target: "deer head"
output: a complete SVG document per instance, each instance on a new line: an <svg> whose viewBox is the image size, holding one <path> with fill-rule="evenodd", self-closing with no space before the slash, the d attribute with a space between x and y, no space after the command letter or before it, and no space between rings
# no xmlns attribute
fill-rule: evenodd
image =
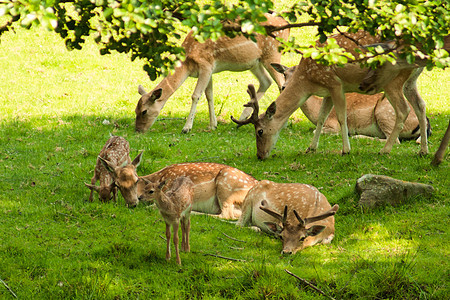
<svg viewBox="0 0 450 300"><path fill-rule="evenodd" d="M137 205L139 201L138 199L137 186L139 179L137 174L136 169L139 165L141 161L143 152L140 152L136 157L130 164L127 162L120 166L115 166L108 161L99 156L99 158L102 162L106 169L109 171L113 178L115 184L120 191L128 206L133 207Z"/></svg>
<svg viewBox="0 0 450 300"><path fill-rule="evenodd" d="M299 223L293 224L287 220L288 212L288 207L284 206L284 211L282 215L264 206L265 202L263 200L260 209L275 218L279 222L263 222L269 229L271 231L282 240L283 246L282 253L294 254L303 248L303 241L309 236L315 236L321 233L326 227L322 225L314 225L306 229L306 226L311 223L322 220L328 217L335 215L339 207L338 205L334 205L330 210L326 212L313 217L302 219L299 215L296 210L292 210L298 222Z"/></svg>
<svg viewBox="0 0 450 300"><path fill-rule="evenodd" d="M136 107L135 111L136 115L135 126L135 130L138 132L144 132L148 130L154 123L165 102L160 99L162 95L162 88L157 88L147 94L146 90L139 84L138 91L141 97Z"/></svg>
<svg viewBox="0 0 450 300"><path fill-rule="evenodd" d="M293 76L292 76L296 69L297 65L290 67L285 66L277 63L271 63L271 66L278 72L284 75L285 81L281 89L283 91L288 84L291 78L292 80Z"/></svg>
<svg viewBox="0 0 450 300"><path fill-rule="evenodd" d="M113 197L113 195L112 193L116 187L114 182L113 181L110 185L104 186L99 186L85 183L85 186L89 188L90 190L95 191L97 192L99 196L99 200L102 202L106 202L110 201Z"/></svg>
<svg viewBox="0 0 450 300"><path fill-rule="evenodd" d="M259 107L256 95L256 91L254 86L251 83L248 87L247 92L250 96L251 100L246 104L243 105L246 107L252 107L253 109L252 115L248 119L240 121L231 116L231 120L240 126L252 123L255 128L257 148L257 157L260 159L265 159L268 155L272 149L275 144L278 137L279 132L270 134L266 134L265 129L272 118L276 111L276 103L274 102L268 107L265 113L258 117L259 111Z"/></svg>

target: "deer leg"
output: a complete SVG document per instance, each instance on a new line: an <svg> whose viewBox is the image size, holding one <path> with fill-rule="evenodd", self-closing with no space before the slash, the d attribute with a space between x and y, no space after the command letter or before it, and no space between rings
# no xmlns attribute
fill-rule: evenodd
<svg viewBox="0 0 450 300"><path fill-rule="evenodd" d="M419 121L421 141L421 149L418 155L425 155L428 153L427 136L427 125L428 125L426 117L426 105L424 101L421 97L418 92L417 85L417 79L422 72L424 68L421 68L414 71L403 87L403 92L407 99L411 104Z"/></svg>
<svg viewBox="0 0 450 300"><path fill-rule="evenodd" d="M313 139L308 149L307 148L307 152L314 152L318 147L321 132L326 119L331 111L333 107L333 103L331 99L331 97L325 97L323 100L322 104L319 111L319 114Z"/></svg>
<svg viewBox="0 0 450 300"><path fill-rule="evenodd" d="M97 172L94 171L94 175L91 180L91 185L95 185L95 184L98 179ZM92 188L90 192L89 201L92 202L93 200L93 192L94 192Z"/></svg>
<svg viewBox="0 0 450 300"><path fill-rule="evenodd" d="M272 82L269 75L263 65L259 64L250 70L255 76L258 79L259 83L259 87L257 91L256 96L257 101L259 101L270 86ZM241 114L239 120L244 120L248 118L254 109L250 107L246 107Z"/></svg>
<svg viewBox="0 0 450 300"><path fill-rule="evenodd" d="M190 217L188 214L181 219L182 231L182 250L186 252L190 252L189 236L190 230Z"/></svg>
<svg viewBox="0 0 450 300"><path fill-rule="evenodd" d="M179 222L180 221L176 222L172 225L173 229L173 239L176 255L176 260L177 264L181 264L181 261L179 253L179 238L178 234L179 226Z"/></svg>
<svg viewBox="0 0 450 300"><path fill-rule="evenodd" d="M191 109L187 119L184 127L182 130L183 133L187 133L192 129L193 123L195 117L197 105L201 96L207 87L211 79L212 73L212 69L204 69L204 68L199 71L199 74L196 86L194 92L191 97L192 100Z"/></svg>
<svg viewBox="0 0 450 300"><path fill-rule="evenodd" d="M116 202L117 202L117 188L118 187L114 186L112 191L113 193L113 201Z"/></svg>
<svg viewBox="0 0 450 300"><path fill-rule="evenodd" d="M394 109L396 117L394 126L390 135L387 139L386 144L380 152L382 154L387 154L391 151L393 144L397 142L400 133L403 128L406 119L409 113L410 108L405 99L403 95L403 89L398 87L402 87L404 83L404 76L401 74L388 84L385 88L385 93L387 98L391 104Z"/></svg>
<svg viewBox="0 0 450 300"><path fill-rule="evenodd" d="M449 124L438 149L436 152L432 162L432 165L437 166L441 163L444 157L446 149L448 146L450 139L450 121Z"/></svg>
<svg viewBox="0 0 450 300"><path fill-rule="evenodd" d="M213 91L212 76L205 90L205 93L208 104L209 114L210 125L209 126L210 129L213 130L217 128L217 120L216 118L214 106Z"/></svg>
<svg viewBox="0 0 450 300"><path fill-rule="evenodd" d="M171 255L170 246L171 233L170 230L170 224L166 223L166 260L170 260Z"/></svg>
<svg viewBox="0 0 450 300"><path fill-rule="evenodd" d="M335 109L337 118L341 128L341 131L343 146L342 154L347 154L350 152L351 148L350 149L349 135L347 121L347 108L345 95L341 87L337 88L339 89L334 89L331 91L331 95Z"/></svg>

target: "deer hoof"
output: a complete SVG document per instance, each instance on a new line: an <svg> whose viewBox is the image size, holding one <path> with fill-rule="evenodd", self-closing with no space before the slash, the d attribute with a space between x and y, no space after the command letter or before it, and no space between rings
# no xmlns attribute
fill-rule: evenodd
<svg viewBox="0 0 450 300"><path fill-rule="evenodd" d="M418 153L418 155L422 157L427 155L428 153L428 151L426 150L420 150Z"/></svg>
<svg viewBox="0 0 450 300"><path fill-rule="evenodd" d="M185 134L190 132L192 130L189 128L183 128L182 130L182 134L183 132Z"/></svg>
<svg viewBox="0 0 450 300"><path fill-rule="evenodd" d="M314 148L309 147L306 149L306 153L315 153L316 151L316 149Z"/></svg>

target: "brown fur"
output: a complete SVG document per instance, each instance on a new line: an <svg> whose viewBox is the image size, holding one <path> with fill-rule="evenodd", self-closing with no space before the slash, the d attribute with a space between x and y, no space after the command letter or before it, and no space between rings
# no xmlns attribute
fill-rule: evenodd
<svg viewBox="0 0 450 300"><path fill-rule="evenodd" d="M212 84L212 74L217 72L228 71L240 72L250 70L258 79L260 84L258 94L259 100L271 84L271 76L280 89L284 78L269 65L273 62L280 62L281 55L278 51L279 42L272 38L261 35L256 36L256 43L242 36L238 36L232 39L228 37L221 37L216 41L208 40L200 44L190 32L187 36L182 45L186 53L186 59L173 73L162 80L155 89L148 93L140 85L139 90L141 97L135 109L136 117L135 127L137 132L145 132L152 126L164 105L169 98L183 83L189 77L199 78L192 96L192 107L182 132L189 132L192 128L197 104L202 94L205 93L208 103L210 118L210 129L216 129L217 123L214 108ZM267 21L263 24L277 26L288 24L283 18L266 13ZM286 40L290 30L283 30L274 34ZM250 114L251 110L244 110L242 118L246 117Z"/></svg>

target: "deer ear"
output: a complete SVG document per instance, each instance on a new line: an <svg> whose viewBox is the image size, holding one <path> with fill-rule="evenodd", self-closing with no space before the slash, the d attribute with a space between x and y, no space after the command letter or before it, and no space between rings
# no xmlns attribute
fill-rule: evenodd
<svg viewBox="0 0 450 300"><path fill-rule="evenodd" d="M89 184L85 183L85 186L89 188L89 189L94 191L99 192L100 188L99 186Z"/></svg>
<svg viewBox="0 0 450 300"><path fill-rule="evenodd" d="M133 165L137 168L140 164L142 159L143 151L141 151L132 162L132 166Z"/></svg>
<svg viewBox="0 0 450 300"><path fill-rule="evenodd" d="M98 159L100 159L100 160L104 166L108 171L109 172L113 175L115 174L115 166L110 163L110 162L99 156L98 155Z"/></svg>
<svg viewBox="0 0 450 300"><path fill-rule="evenodd" d="M282 228L283 227L279 226L279 224L273 222L264 222L264 223L270 231L277 235L281 234Z"/></svg>
<svg viewBox="0 0 450 300"><path fill-rule="evenodd" d="M148 94L147 93L142 85L139 85L138 87L138 91L141 96L146 95L144 94Z"/></svg>
<svg viewBox="0 0 450 300"><path fill-rule="evenodd" d="M277 103L273 102L272 103L267 109L265 115L266 118L270 120L276 112L276 104Z"/></svg>
<svg viewBox="0 0 450 300"><path fill-rule="evenodd" d="M150 102L154 102L159 99L162 95L162 88L159 88L153 91L151 96L149 100Z"/></svg>
<svg viewBox="0 0 450 300"><path fill-rule="evenodd" d="M307 229L307 236L315 236L321 233L326 227L327 226L319 225L315 225Z"/></svg>
<svg viewBox="0 0 450 300"><path fill-rule="evenodd" d="M271 63L271 66L278 72L282 74L286 73L284 72L289 68L285 66L277 63Z"/></svg>

